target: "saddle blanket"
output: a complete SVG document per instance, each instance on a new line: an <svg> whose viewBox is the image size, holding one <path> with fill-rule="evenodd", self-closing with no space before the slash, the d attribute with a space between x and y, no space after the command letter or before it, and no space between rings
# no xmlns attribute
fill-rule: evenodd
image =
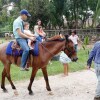
<svg viewBox="0 0 100 100"><path fill-rule="evenodd" d="M23 50L19 50L15 49L15 50L12 49L12 45L14 41L11 41L8 45L6 49L6 53L7 55L18 56L22 56ZM32 55L34 56L38 56L39 54L39 42L38 41L34 44L34 48L32 52L31 50Z"/></svg>

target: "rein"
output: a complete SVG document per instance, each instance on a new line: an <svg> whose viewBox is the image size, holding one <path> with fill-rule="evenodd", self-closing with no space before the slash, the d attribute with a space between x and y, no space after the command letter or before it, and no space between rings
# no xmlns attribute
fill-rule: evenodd
<svg viewBox="0 0 100 100"><path fill-rule="evenodd" d="M60 40L58 41L64 41L66 39L57 39L55 40L48 40L45 42L51 42ZM48 50L41 42L40 45L44 47L45 50L49 52L52 56L56 56Z"/></svg>
<svg viewBox="0 0 100 100"><path fill-rule="evenodd" d="M40 44L41 46L53 56L55 55L49 51L41 42Z"/></svg>
<svg viewBox="0 0 100 100"><path fill-rule="evenodd" d="M42 43L39 44L49 53L53 56L56 56L48 50ZM65 52L66 48L70 53L71 54L75 52L76 51L71 52L68 47L65 48L61 50ZM47 41L47 42L58 41L56 40L49 40L51 41ZM61 56L62 58L63 59L67 61L65 57ZM65 40L64 38L63 40ZM62 42L62 39L61 40Z"/></svg>
<svg viewBox="0 0 100 100"><path fill-rule="evenodd" d="M75 52L76 51L71 51L68 47L68 46L65 48L63 48L64 53L67 49L69 53L69 56ZM48 52L53 56L55 55L49 51L42 43L39 44ZM78 62L76 62L77 64L81 66L85 66L85 65ZM47 42L58 41L56 40L47 40L49 41L45 41ZM67 61L65 57L61 56L59 57L63 57L61 58ZM94 73L95 73L95 71L91 69L89 70ZM61 39L60 41L64 40L65 39ZM44 68L43 66L42 68Z"/></svg>
<svg viewBox="0 0 100 100"><path fill-rule="evenodd" d="M41 47L42 45L46 51L48 51L48 54L49 52L52 56L56 56L54 54L49 51L42 43L40 43ZM65 57L61 56L59 57L63 57L61 58L67 61ZM44 68L44 67L43 66L43 68Z"/></svg>

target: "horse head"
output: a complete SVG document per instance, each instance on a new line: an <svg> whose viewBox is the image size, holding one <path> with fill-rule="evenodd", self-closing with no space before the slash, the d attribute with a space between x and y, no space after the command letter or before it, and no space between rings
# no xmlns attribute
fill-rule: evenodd
<svg viewBox="0 0 100 100"><path fill-rule="evenodd" d="M57 46L57 43L59 43L60 42L61 43L62 42L63 43L62 51L64 51L66 55L68 56L69 58L71 58L72 61L77 61L79 59L77 58L77 54L74 47L74 43L68 37L68 35L62 35L61 33L60 35L56 35L48 39L48 41L52 42L52 41L55 41ZM59 44L58 44L59 47ZM58 41L60 41L58 42Z"/></svg>
<svg viewBox="0 0 100 100"><path fill-rule="evenodd" d="M68 35L65 35L65 41L66 39L65 45L63 49L63 50L68 57L71 58L72 61L76 62L78 60L77 56L77 52L75 51L74 44L68 37Z"/></svg>

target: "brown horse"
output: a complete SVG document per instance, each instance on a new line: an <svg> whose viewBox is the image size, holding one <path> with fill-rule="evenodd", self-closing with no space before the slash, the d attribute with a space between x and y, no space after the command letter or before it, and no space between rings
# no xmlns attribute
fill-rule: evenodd
<svg viewBox="0 0 100 100"><path fill-rule="evenodd" d="M32 84L34 80L36 74L39 68L40 70L40 67L43 73L46 84L46 89L49 91L51 91L51 89L49 85L47 70L47 67L46 67L48 63L48 62L53 56L57 54L61 51L63 51L74 61L78 60L77 59L77 56L75 51L74 46L72 41L67 38L69 37L67 37L64 39L61 38L60 35L56 35L58 36L55 36L49 39L49 41L45 41L45 42L39 44L39 56L32 56L31 54L30 59L30 65L32 68L32 72L29 85L28 87L29 93L31 96L33 93L31 89L32 85ZM2 74L1 88L2 88L5 93L7 91L5 87L5 77L7 77L7 78L10 83L12 87L12 89L15 89L16 91L16 88L13 83L11 79L10 72L10 68L11 64L17 64L15 65L20 66L21 57L17 57L17 58L16 62L14 56L8 55L7 56L5 52L8 44L9 43L3 43L5 44L1 44L0 47L0 59L4 66L4 68Z"/></svg>

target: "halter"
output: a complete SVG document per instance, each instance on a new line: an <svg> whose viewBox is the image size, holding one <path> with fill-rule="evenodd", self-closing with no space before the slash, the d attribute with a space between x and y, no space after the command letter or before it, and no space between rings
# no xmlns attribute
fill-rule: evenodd
<svg viewBox="0 0 100 100"><path fill-rule="evenodd" d="M69 53L69 57L71 57L72 54L76 52L75 50L71 51L68 47L68 46L64 48L63 49L64 53L66 53L66 49Z"/></svg>
<svg viewBox="0 0 100 100"><path fill-rule="evenodd" d="M63 51L65 52L63 53L67 53L64 51L68 50L69 54L69 58L73 53L77 52L75 50L71 51L70 50L67 46L66 49L65 47Z"/></svg>

